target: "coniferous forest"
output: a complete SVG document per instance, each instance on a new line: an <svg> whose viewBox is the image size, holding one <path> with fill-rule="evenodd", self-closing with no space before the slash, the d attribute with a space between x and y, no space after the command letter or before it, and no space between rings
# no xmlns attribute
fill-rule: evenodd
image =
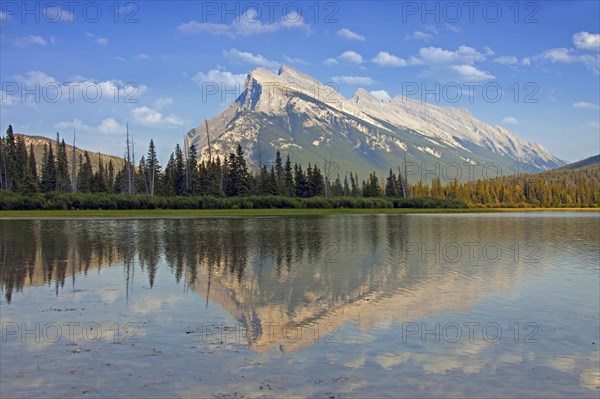
<svg viewBox="0 0 600 399"><path fill-rule="evenodd" d="M77 157L74 150L68 151L65 141L57 134L56 140L44 146L41 162L36 159L32 145L27 147L24 137L13 133L13 128L9 125L5 137L0 139L0 209L144 209L165 208L208 209L229 208L399 208L403 207L426 208L501 207L596 207L600 205L600 163L575 169L563 168L541 173L499 177L463 183L455 180L443 185L438 177L429 182L408 183L406 177L396 173L391 169L386 177L377 176L375 171L361 181L355 172L343 176L328 176L316 165L300 165L277 152L274 162L269 168L265 164L256 171L250 170L241 147L223 159L200 160L195 146L185 149L177 144L164 168L159 162L155 145L151 139L146 152L136 161L128 138L126 156L118 169L110 159L105 165L99 157L95 168L91 167L93 154L85 152Z"/></svg>

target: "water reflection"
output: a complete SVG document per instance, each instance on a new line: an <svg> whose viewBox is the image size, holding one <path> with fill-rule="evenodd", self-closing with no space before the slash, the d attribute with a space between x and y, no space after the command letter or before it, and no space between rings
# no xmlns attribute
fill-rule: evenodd
<svg viewBox="0 0 600 399"><path fill-rule="evenodd" d="M207 306L211 301L226 309L235 319L249 326L273 322L302 326L319 321L338 325L348 318L357 318L365 327L379 320L410 320L437 312L466 309L474 304L481 296L508 289L529 273L538 273L549 264L544 261L544 235L554 234L532 220L514 218L488 223L474 223L468 218L428 217L425 224L419 216L370 216L153 220L52 220L2 221L0 278L5 299L9 304L14 295L30 286L45 284L54 287L56 294L67 284L71 290L77 290L77 278L94 270L117 266L123 268L125 301L129 301L134 278L146 279L149 287L155 287L159 267L168 267L176 283L196 291ZM266 340L251 343L256 350L265 350L272 345ZM287 349L294 350L308 341Z"/></svg>
<svg viewBox="0 0 600 399"><path fill-rule="evenodd" d="M160 358L161 366L185 375L192 373L183 360L197 366L207 351L216 359L214 378L206 378L206 385L193 385L193 374L180 382L180 390L192 396L211 396L213 384L229 385L217 372L238 370L240 361L230 346L199 340L202 321L238 321L249 338L245 346L255 357L245 354L237 380L252 375L259 379L285 368L296 369L295 383L305 388L307 379L321 374L330 377L329 389L340 381L361 381L341 387L339 391L365 397L371 383L378 385L376 393L395 392L400 374L415 387L406 390L407 396L439 396L441 392L457 396L477 396L479 390L463 390L465 378L474 379L469 389L486 385L495 396L508 396L514 388L490 382L490 376L517 382L526 396L549 391L540 384L554 381L555 390L565 395L597 393L600 378L598 372L597 283L600 259L598 217L585 215L419 215L233 218L166 220L0 220L0 280L2 292L3 322L70 321L48 311L54 298L60 306L90 311L78 317L103 323L134 321L144 327L138 346L120 346L118 356L108 350L95 355L114 365L116 356L147 380L157 378L133 360L143 355L140 364L146 364L147 356ZM461 340L456 345L423 343L418 337L404 343L398 338L405 322L446 323L472 321L507 323L533 321L542 326L537 346L506 340L499 343ZM313 331L319 327L320 339L316 343L313 332L291 340L267 333L266 326L274 324ZM30 362L16 338L3 347L3 358L27 368ZM62 346L45 344L48 363L63 362L67 368L73 360L63 356ZM3 381L16 388L22 381L18 370L3 369ZM101 388L105 397L118 387L127 381L116 374ZM323 353L324 335L339 330L340 343ZM295 390L296 396L329 396L313 386L312 390ZM313 366L309 377L297 367L303 362ZM257 387L239 383L240 392L250 393ZM351 378L329 370L357 371ZM528 380L538 369L544 378ZM444 382L429 381L431 373ZM81 289L89 290L84 295L74 297ZM51 293L39 290L49 286ZM64 294L74 292L72 300Z"/></svg>

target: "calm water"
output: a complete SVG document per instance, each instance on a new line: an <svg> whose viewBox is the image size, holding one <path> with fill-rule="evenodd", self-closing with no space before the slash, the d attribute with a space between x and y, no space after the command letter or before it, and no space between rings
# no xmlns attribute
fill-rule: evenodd
<svg viewBox="0 0 600 399"><path fill-rule="evenodd" d="M600 219L598 213L564 213L425 215L369 215L161 220L0 220L1 339L0 391L1 397L336 397L588 397L597 398L600 393Z"/></svg>

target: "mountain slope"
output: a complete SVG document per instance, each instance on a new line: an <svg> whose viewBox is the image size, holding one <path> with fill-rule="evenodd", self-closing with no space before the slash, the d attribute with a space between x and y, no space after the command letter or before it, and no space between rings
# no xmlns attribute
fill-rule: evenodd
<svg viewBox="0 0 600 399"><path fill-rule="evenodd" d="M579 161L564 166L564 168L569 169L576 169L600 163L600 155L595 155Z"/></svg>
<svg viewBox="0 0 600 399"><path fill-rule="evenodd" d="M44 144L48 146L52 143L54 153L56 156L56 141L47 137L28 135L21 133L19 133L14 136L20 136L24 138L28 151L30 144L32 144L36 161L38 174L41 173ZM97 170L99 163L100 158L106 168L110 160L112 160L115 171L122 169L124 162L123 158L91 151L88 150L93 171ZM71 163L73 146L66 144L67 155L67 160L69 164L69 171L71 171ZM86 150L78 147L75 152L78 163L80 154L83 157Z"/></svg>
<svg viewBox="0 0 600 399"><path fill-rule="evenodd" d="M333 177L338 173L343 177L348 171L357 172L363 177L373 170L382 174L401 165L405 158L410 164L409 172L411 180L430 180L433 176L457 177L461 180L489 175L514 173L516 161L521 164L518 168L533 171L548 170L565 164L536 143L527 143L504 128L490 126L476 119L466 110L432 105L399 97L389 101L378 100L365 90L359 89L352 98L346 99L333 89L290 67L282 66L277 75L262 67L249 72L243 93L225 111L186 134L186 145L195 144L203 157L231 152L240 142L254 167L271 162L277 149L289 154L292 159L305 165L310 162L322 165L330 159L334 162L328 173Z"/></svg>

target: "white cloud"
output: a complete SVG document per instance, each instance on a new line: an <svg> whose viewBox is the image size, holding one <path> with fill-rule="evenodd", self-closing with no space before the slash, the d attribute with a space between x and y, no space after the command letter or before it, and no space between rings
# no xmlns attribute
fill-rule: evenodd
<svg viewBox="0 0 600 399"><path fill-rule="evenodd" d="M98 127L97 130L104 134L123 134L125 131L125 127L117 122L114 118L106 118L108 119L104 119Z"/></svg>
<svg viewBox="0 0 600 399"><path fill-rule="evenodd" d="M427 33L420 31L416 31L409 35L405 36L404 40L422 40L426 42L430 41L434 38L434 34Z"/></svg>
<svg viewBox="0 0 600 399"><path fill-rule="evenodd" d="M8 40L11 46L15 47L20 48L26 47L30 45L36 45L47 46L47 41L43 37L36 35L30 35L26 36L13 38Z"/></svg>
<svg viewBox="0 0 600 399"><path fill-rule="evenodd" d="M241 87L244 83L246 78L246 74L234 74L221 68L210 69L207 73L199 72L192 78L198 85L202 85L202 83L215 83L219 85L219 87L224 84L227 88L237 87Z"/></svg>
<svg viewBox="0 0 600 399"><path fill-rule="evenodd" d="M363 61L363 57L359 54L353 51L344 51L339 57L338 55L338 59L344 61L355 64L361 64Z"/></svg>
<svg viewBox="0 0 600 399"><path fill-rule="evenodd" d="M505 123L510 124L518 124L519 122L515 117L511 116L506 116L508 117L504 117L502 121Z"/></svg>
<svg viewBox="0 0 600 399"><path fill-rule="evenodd" d="M451 71L455 72L457 77L466 81L482 81L492 79L494 78L494 76L471 65L453 65L449 67Z"/></svg>
<svg viewBox="0 0 600 399"><path fill-rule="evenodd" d="M580 49L600 51L600 34L592 34L588 32L580 32L573 35L573 42L576 47Z"/></svg>
<svg viewBox="0 0 600 399"><path fill-rule="evenodd" d="M223 51L223 55L227 58L234 62L245 63L253 65L262 66L270 68L276 68L280 65L278 62L269 60L263 56L258 54L253 54L249 52L244 52L239 50L235 48L231 48L233 49Z"/></svg>
<svg viewBox="0 0 600 399"><path fill-rule="evenodd" d="M504 65L514 65L518 63L518 59L516 57L512 56L502 56L495 59L494 58L494 62Z"/></svg>
<svg viewBox="0 0 600 399"><path fill-rule="evenodd" d="M370 61L381 66L398 67L403 67L408 65L407 61L402 58L396 56L384 51L381 51Z"/></svg>
<svg viewBox="0 0 600 399"><path fill-rule="evenodd" d="M54 6L47 7L43 7L43 11L44 19L49 22L60 22L58 21L67 22L74 22L75 20L73 13Z"/></svg>
<svg viewBox="0 0 600 399"><path fill-rule="evenodd" d="M600 129L600 123L595 121L591 121L583 125L584 127L597 130Z"/></svg>
<svg viewBox="0 0 600 399"><path fill-rule="evenodd" d="M579 101L572 104L572 107L578 109L594 110L598 110L600 108L599 105L583 101Z"/></svg>
<svg viewBox="0 0 600 399"><path fill-rule="evenodd" d="M458 25L450 24L451 23L446 23L446 28L450 31L454 33L459 33L461 29L460 28Z"/></svg>
<svg viewBox="0 0 600 399"><path fill-rule="evenodd" d="M588 54L579 55L575 53L573 49L563 48L554 48L545 51L531 58L534 60L539 61L548 61L552 63L560 63L571 64L580 63L595 73L600 73L600 55L596 54L595 56Z"/></svg>
<svg viewBox="0 0 600 399"><path fill-rule="evenodd" d="M439 64L465 64L472 65L476 62L483 61L487 58L483 54L471 47L462 45L455 51L446 50L436 47L431 47L421 48L419 51L419 55L424 64L430 65Z"/></svg>
<svg viewBox="0 0 600 399"><path fill-rule="evenodd" d="M324 63L327 66L332 66L338 64L338 61L334 58L329 58L325 60Z"/></svg>
<svg viewBox="0 0 600 399"><path fill-rule="evenodd" d="M495 53L490 47L486 46L484 48L485 52L484 55L487 56L494 56L495 54Z"/></svg>
<svg viewBox="0 0 600 399"><path fill-rule="evenodd" d="M161 113L146 106L142 106L133 109L131 113L133 120L138 123L145 126L156 126L173 127L182 125L184 122L177 117L172 114L166 117Z"/></svg>
<svg viewBox="0 0 600 399"><path fill-rule="evenodd" d="M71 130L74 129L79 131L84 130L89 130L89 126L80 120L76 118L72 121L67 121L59 122L54 125L57 129Z"/></svg>
<svg viewBox="0 0 600 399"><path fill-rule="evenodd" d="M391 100L391 96L389 95L387 91L383 90L377 90L373 91L370 91L370 94L377 98L381 100Z"/></svg>
<svg viewBox="0 0 600 399"><path fill-rule="evenodd" d="M284 16L278 21L271 23L264 23L258 18L260 17L255 9L250 6L246 12L234 20L231 24L215 23L208 22L202 23L192 20L188 22L180 24L177 29L182 33L194 35L197 34L209 34L217 36L226 36L232 38L238 36L248 36L260 34L274 33L283 29L297 29L302 30L308 33L310 29L301 15L293 11Z"/></svg>
<svg viewBox="0 0 600 399"><path fill-rule="evenodd" d="M165 106L169 106L173 104L173 99L170 97L161 97L157 99L156 99L154 103L155 107L159 109L161 109L165 107Z"/></svg>
<svg viewBox="0 0 600 399"><path fill-rule="evenodd" d="M293 64L303 65L307 65L307 62L301 58L295 57L290 57L284 54L283 56L285 61L288 63Z"/></svg>
<svg viewBox="0 0 600 399"><path fill-rule="evenodd" d="M48 85L48 89L39 90L54 101L83 101L87 102L106 101L118 102L125 101L135 101L149 88L145 85L114 80L99 81L80 76L71 77L67 82L61 82L41 71L29 71L24 75L17 75L10 77L15 83L21 83L28 87L35 87L36 85L42 88ZM32 103L39 102L40 95L36 96L23 96L23 102Z"/></svg>
<svg viewBox="0 0 600 399"><path fill-rule="evenodd" d="M337 36L350 40L365 41L366 38L364 36L354 32L349 29L345 28L343 28L337 31Z"/></svg>
<svg viewBox="0 0 600 399"><path fill-rule="evenodd" d="M363 76L365 77L357 76L335 76L330 79L335 83L342 84L351 85L366 86L374 84L375 82L371 77Z"/></svg>
<svg viewBox="0 0 600 399"><path fill-rule="evenodd" d="M89 32L86 32L85 35L86 38L90 38L94 40L96 44L97 44L102 47L106 47L108 44L108 39L101 37Z"/></svg>

